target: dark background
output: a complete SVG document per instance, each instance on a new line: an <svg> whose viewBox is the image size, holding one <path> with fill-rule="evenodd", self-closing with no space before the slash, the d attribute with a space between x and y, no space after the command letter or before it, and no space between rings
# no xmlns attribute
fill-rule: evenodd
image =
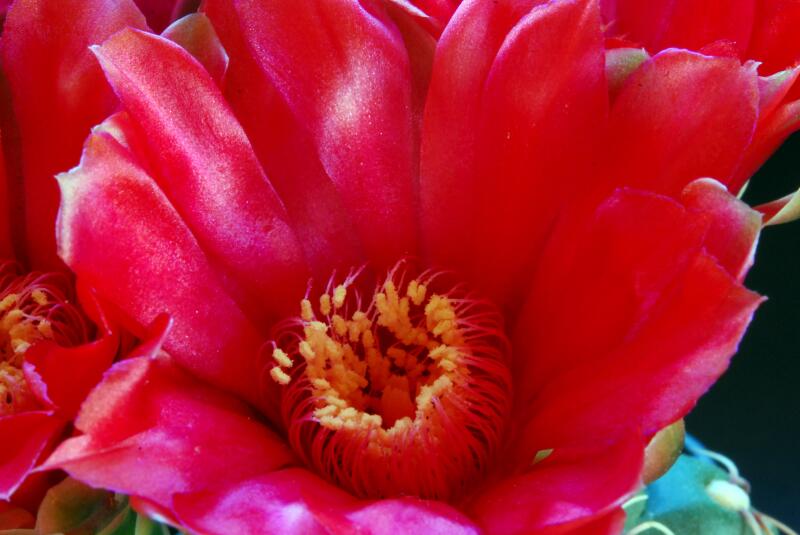
<svg viewBox="0 0 800 535"><path fill-rule="evenodd" d="M731 457L753 488L751 496L755 507L783 521L796 530L800 529L800 220L789 224L764 228L756 254L756 262L746 280L746 286L770 298L758 311L729 370L700 402L687 419L687 431L702 441L706 447ZM796 134L786 142L751 181L744 198L752 205L778 198L800 187L800 134Z"/></svg>

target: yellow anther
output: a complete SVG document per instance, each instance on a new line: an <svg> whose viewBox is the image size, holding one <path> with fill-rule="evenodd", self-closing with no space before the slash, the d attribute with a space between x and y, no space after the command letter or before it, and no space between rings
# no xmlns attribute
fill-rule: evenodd
<svg viewBox="0 0 800 535"><path fill-rule="evenodd" d="M18 297L16 294L9 294L0 301L0 313L4 312L10 309L14 305L16 304Z"/></svg>
<svg viewBox="0 0 800 535"><path fill-rule="evenodd" d="M348 324L346 320L341 316L336 314L332 316L331 321L333 329L337 336L343 337L347 334Z"/></svg>
<svg viewBox="0 0 800 535"><path fill-rule="evenodd" d="M416 306L420 306L425 299L427 290L426 286L423 284L421 284L415 279L409 283L407 290L407 295Z"/></svg>
<svg viewBox="0 0 800 535"><path fill-rule="evenodd" d="M326 316L330 314L331 310L331 296L328 294L323 294L320 298L320 312Z"/></svg>
<svg viewBox="0 0 800 535"><path fill-rule="evenodd" d="M334 289L333 296L333 304L336 309L340 308L344 303L347 293L347 288L343 285L339 285Z"/></svg>
<svg viewBox="0 0 800 535"><path fill-rule="evenodd" d="M299 351L302 357L308 361L313 361L315 354L309 342L304 340L299 345Z"/></svg>
<svg viewBox="0 0 800 535"><path fill-rule="evenodd" d="M314 417L321 418L327 416L332 416L339 412L339 408L333 405L328 405L314 411Z"/></svg>
<svg viewBox="0 0 800 535"><path fill-rule="evenodd" d="M275 366L270 370L270 374L273 380L277 383L283 385L288 385L291 380L290 376L283 371L279 366Z"/></svg>
<svg viewBox="0 0 800 535"><path fill-rule="evenodd" d="M304 321L309 322L314 319L314 315L311 302L307 299L303 299L301 302L301 317Z"/></svg>
<svg viewBox="0 0 800 535"><path fill-rule="evenodd" d="M40 289L36 289L32 291L31 296L35 302L39 305L43 306L48 304L48 298L46 293Z"/></svg>
<svg viewBox="0 0 800 535"><path fill-rule="evenodd" d="M279 348L275 348L273 351L272 356L278 365L282 367L290 368L293 366L293 362L284 351Z"/></svg>

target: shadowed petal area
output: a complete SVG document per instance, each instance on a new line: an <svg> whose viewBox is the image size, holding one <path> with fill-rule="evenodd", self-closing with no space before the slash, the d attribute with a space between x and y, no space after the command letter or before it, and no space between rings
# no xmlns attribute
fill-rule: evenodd
<svg viewBox="0 0 800 535"><path fill-rule="evenodd" d="M368 535L389 535L397 533L424 533L434 535L477 535L478 529L470 520L444 503L407 498L367 501L360 501L304 469L288 469L270 473L227 489L211 489L194 494L179 495L175 499L175 509L181 521L199 532L215 534L236 533L280 533L290 535L341 533L358 533Z"/></svg>
<svg viewBox="0 0 800 535"><path fill-rule="evenodd" d="M726 368L756 307L762 299L739 284L757 234L748 210L728 193L726 203L718 187L702 180L687 191L686 206L658 195L621 189L602 204L593 216L563 221L537 275L530 298L515 330L515 348L519 359L518 410L528 418L517 445L523 458L540 449L589 440L609 440L637 428L647 437L686 414ZM718 259L711 255L726 252Z"/></svg>
<svg viewBox="0 0 800 535"><path fill-rule="evenodd" d="M416 176L412 130L411 71L403 42L395 27L376 10L369 10L353 0L333 0L325 2L300 2L239 0L231 5L236 18L222 12L232 3L225 0L207 1L206 10L215 26L220 16L229 22L218 26L224 44L232 33L247 43L253 58L310 136L321 163L350 215L355 230L369 258L377 268L387 267L404 255L416 253L416 225L414 195Z"/></svg>
<svg viewBox="0 0 800 535"><path fill-rule="evenodd" d="M3 28L2 45L3 70L8 79L22 146L22 169L11 169L24 175L9 177L23 185L25 204L25 223L27 252L31 266L37 269L50 269L63 267L55 254L55 240L53 226L58 206L58 188L53 178L55 174L77 164L81 146L91 127L109 115L117 105L117 100L88 48L125 27L145 28L144 19L132 0L17 0L9 11ZM16 160L20 155L12 154L10 159Z"/></svg>
<svg viewBox="0 0 800 535"><path fill-rule="evenodd" d="M264 175L247 138L211 77L184 49L160 37L132 30L123 30L94 50L109 80L132 119L141 129L144 152L153 166L153 176L211 260L230 275L232 282L241 286L240 295L246 309L264 323L283 317L292 311L307 282L307 273L302 251L287 221L282 204Z"/></svg>
<svg viewBox="0 0 800 535"><path fill-rule="evenodd" d="M643 458L643 445L640 439L629 436L610 446L594 445L590 447L557 449L546 458L530 467L526 473L510 477L492 485L476 497L470 508L473 515L486 532L508 535L535 533L551 534L564 533L584 533L596 535L607 533L619 521L613 513L611 517L598 518L606 512L610 513L641 485L640 474ZM530 458L527 465L533 464Z"/></svg>
<svg viewBox="0 0 800 535"><path fill-rule="evenodd" d="M74 477L91 485L141 497L169 510L174 494L216 488L225 488L233 483L275 470L291 461L291 454L282 441L238 401L196 381L162 356L157 357L159 342L155 339L141 348L134 357L116 364L87 399L76 421L76 428L84 434L63 442L46 462L45 469L62 468Z"/></svg>
<svg viewBox="0 0 800 535"><path fill-rule="evenodd" d="M677 196L685 185L698 178L709 176L729 185L742 156L752 137L756 122L759 99L757 77L753 68L741 66L738 59L710 57L682 50L668 50L656 55L628 77L612 107L607 147L606 193L616 186L631 186ZM731 189L738 191L739 183Z"/></svg>
<svg viewBox="0 0 800 535"><path fill-rule="evenodd" d="M0 447L0 457L3 461L0 465L0 500L7 500L21 484L55 436L65 426L65 420L49 411L33 411L8 416L0 417Z"/></svg>
<svg viewBox="0 0 800 535"><path fill-rule="evenodd" d="M200 3L200 0L134 0L146 17L149 26L156 32L160 32L165 28L173 21L188 13L195 10Z"/></svg>
<svg viewBox="0 0 800 535"><path fill-rule="evenodd" d="M671 47L676 47L697 50L717 41L725 41L731 43L738 53L742 53L747 49L753 26L756 5L764 2L753 0L729 0L725 2L714 0L651 0L644 2L637 0L616 0L607 3L616 5L609 19L614 33L640 43L654 52Z"/></svg>
<svg viewBox="0 0 800 535"><path fill-rule="evenodd" d="M58 177L62 191L62 205L58 225L60 255L71 269L88 284L96 288L99 295L122 313L123 326L140 336L144 335L144 327L165 311L174 317L174 326L164 346L178 363L218 386L235 391L255 404L270 408L260 395L260 370L255 357L263 342L262 338L219 282L218 276L189 230L153 181L134 159L130 152L108 133L99 130L88 139L80 167ZM103 126L114 132L115 121Z"/></svg>

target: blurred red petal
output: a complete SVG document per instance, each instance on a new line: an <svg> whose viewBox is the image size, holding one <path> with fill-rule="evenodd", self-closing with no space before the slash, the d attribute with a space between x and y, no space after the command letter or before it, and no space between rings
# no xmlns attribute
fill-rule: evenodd
<svg viewBox="0 0 800 535"><path fill-rule="evenodd" d="M58 206L58 188L52 176L77 164L81 146L91 126L103 120L117 106L117 100L105 81L100 69L88 48L127 26L145 28L144 19L132 0L17 0L10 9L3 28L2 41L3 70L8 79L21 138L23 181L21 177L9 177L24 185L26 244L31 266L37 269L56 269L62 266L55 254L56 249L53 227Z"/></svg>

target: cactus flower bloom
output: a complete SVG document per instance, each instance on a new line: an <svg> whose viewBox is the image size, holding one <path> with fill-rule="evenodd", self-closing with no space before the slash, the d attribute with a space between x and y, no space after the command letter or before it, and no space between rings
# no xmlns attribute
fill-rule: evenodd
<svg viewBox="0 0 800 535"><path fill-rule="evenodd" d="M656 432L683 417L725 369L761 298L743 287L763 218L735 197L741 153L751 145L765 95L756 70L736 59L670 48L627 68L607 60L600 6L594 0L467 2L205 0L203 10L157 35L129 27L91 48L121 107L91 131L79 166L58 176L61 196L57 233L61 259L112 308L125 328L148 341L135 357L115 364L86 400L75 424L78 434L61 444L45 464L90 485L129 494L135 507L199 533L617 533L622 525L621 503L641 486L644 447Z"/></svg>

